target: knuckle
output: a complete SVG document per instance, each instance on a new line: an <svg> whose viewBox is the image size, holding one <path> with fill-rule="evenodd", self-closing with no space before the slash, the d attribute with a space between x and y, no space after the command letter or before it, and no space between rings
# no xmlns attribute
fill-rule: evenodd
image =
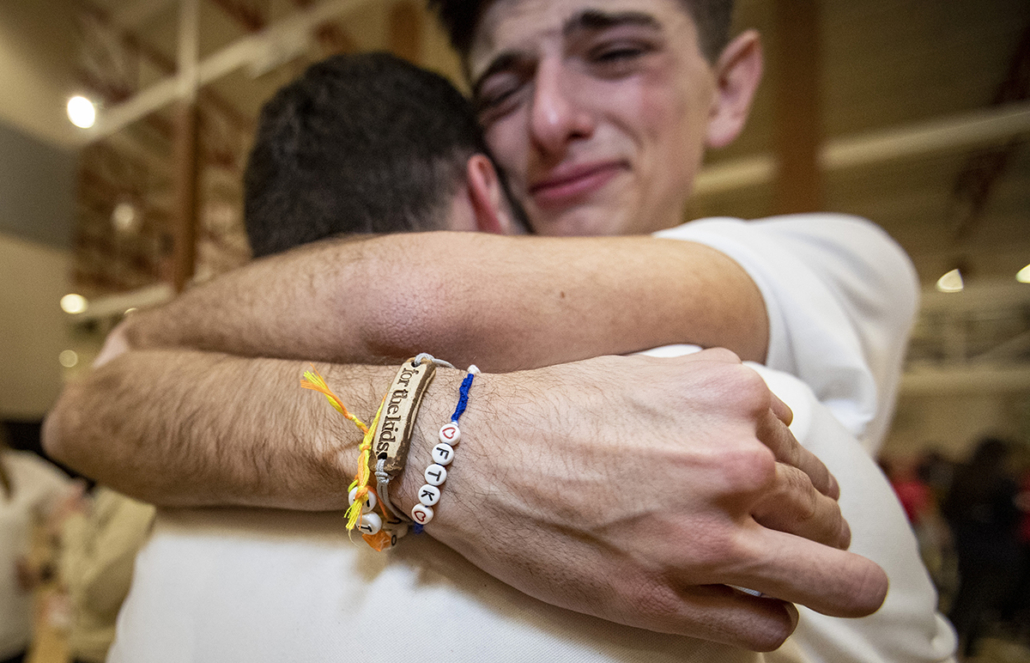
<svg viewBox="0 0 1030 663"><path fill-rule="evenodd" d="M781 465L779 474L781 478L780 495L779 495L781 503L790 505L790 510L791 519L797 524L807 523L815 519L819 512L819 503L818 496L806 474L792 467Z"/></svg>
<svg viewBox="0 0 1030 663"><path fill-rule="evenodd" d="M630 609L636 614L663 621L674 617L682 612L683 599L666 578L660 575L647 577L643 581L630 584L626 589L626 600Z"/></svg>
<svg viewBox="0 0 1030 663"><path fill-rule="evenodd" d="M776 481L777 465L773 452L765 446L759 444L755 444L728 454L724 460L724 472L728 487L733 492L751 492L765 489Z"/></svg>
<svg viewBox="0 0 1030 663"><path fill-rule="evenodd" d="M796 439L788 430L785 435L781 447L781 454L784 462L791 466L800 468L805 458L805 452Z"/></svg>
<svg viewBox="0 0 1030 663"><path fill-rule="evenodd" d="M749 629L747 634L748 640L747 647L753 651L762 652L768 652L778 649L790 635L793 631L793 626L788 619L766 619L760 620Z"/></svg>
<svg viewBox="0 0 1030 663"><path fill-rule="evenodd" d="M709 360L733 364L741 364L741 360L737 354L730 350L725 348L712 348L701 351L698 356L702 356Z"/></svg>
<svg viewBox="0 0 1030 663"><path fill-rule="evenodd" d="M847 589L847 596L853 597L853 602L842 616L849 617L862 617L873 613L881 606L886 597L889 584L886 574L878 565L866 559L860 571L853 574L853 579Z"/></svg>
<svg viewBox="0 0 1030 663"><path fill-rule="evenodd" d="M771 393L763 378L754 370L741 364L736 376L739 382L738 389L743 397L753 404L757 408L764 410L770 409L771 403Z"/></svg>
<svg viewBox="0 0 1030 663"><path fill-rule="evenodd" d="M744 550L734 533L724 528L720 528L706 537L705 543L696 553L694 560L697 565L702 568L707 576L711 577L714 572L744 557Z"/></svg>

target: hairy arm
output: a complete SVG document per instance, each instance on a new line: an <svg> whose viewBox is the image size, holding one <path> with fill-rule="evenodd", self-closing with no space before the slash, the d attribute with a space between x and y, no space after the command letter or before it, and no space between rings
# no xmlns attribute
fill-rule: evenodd
<svg viewBox="0 0 1030 663"><path fill-rule="evenodd" d="M190 292L162 308L130 317L125 330L129 344L136 348L185 347L251 356L315 359L344 363L382 363L426 351L464 366L472 362L489 371L506 371L545 366L607 354L623 354L668 344L689 342L706 347L726 347L745 359L763 361L768 343L768 325L762 295L743 268L720 252L698 243L640 237L622 238L539 238L441 232L326 242L254 262Z"/></svg>
<svg viewBox="0 0 1030 663"><path fill-rule="evenodd" d="M725 585L748 587L834 615L867 615L883 601L887 579L874 563L839 549L849 537L835 500L822 494L836 491L825 469L796 443L783 421L788 415L756 375L726 351L711 351L679 359L605 357L561 366L477 378L462 425L464 442L450 470L445 497L426 531L496 577L541 600L626 624L762 649L775 648L794 628L797 613L787 603L745 595ZM47 451L128 495L179 505L235 504L319 510L345 507L345 488L354 472L360 435L315 393L301 392L297 384L303 364L291 360L251 359L193 351L128 351L66 389L44 427ZM423 401L407 466L393 497L405 511L412 507L436 432L453 408L462 373L441 369ZM324 377L356 414L368 421L396 367L322 366ZM810 482L783 460L807 469ZM765 520L790 515L772 529Z"/></svg>

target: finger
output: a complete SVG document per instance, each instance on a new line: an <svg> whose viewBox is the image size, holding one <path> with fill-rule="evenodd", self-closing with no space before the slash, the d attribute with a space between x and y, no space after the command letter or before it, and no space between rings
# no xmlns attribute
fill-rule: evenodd
<svg viewBox="0 0 1030 663"><path fill-rule="evenodd" d="M771 398L771 402L770 407L774 415L785 424L789 426L793 420L793 413L790 407L774 393L770 392Z"/></svg>
<svg viewBox="0 0 1030 663"><path fill-rule="evenodd" d="M749 531L742 557L749 560L746 566L728 572L724 582L761 591L766 595L806 606L818 612L835 617L862 617L873 613L881 606L886 596L889 582L886 573L875 562L863 557L760 526L755 523L755 527Z"/></svg>
<svg viewBox="0 0 1030 663"><path fill-rule="evenodd" d="M807 475L799 469L782 463L777 463L774 483L770 490L762 495L752 508L751 513L754 520L765 527L801 537L845 550L850 544L851 532L837 501L817 491Z"/></svg>
<svg viewBox="0 0 1030 663"><path fill-rule="evenodd" d="M771 410L760 419L756 434L759 440L772 450L777 461L798 468L808 476L816 490L833 499L838 499L840 494L839 484L824 464L810 451L802 446L787 427Z"/></svg>
<svg viewBox="0 0 1030 663"><path fill-rule="evenodd" d="M756 597L724 585L696 585L679 582L673 578L666 581L666 585L658 589L658 599L656 603L642 602L631 612L640 616L641 621L635 625L655 631L672 633L741 647L754 651L770 651L778 648L797 626L798 616L796 608L789 603L770 597Z"/></svg>

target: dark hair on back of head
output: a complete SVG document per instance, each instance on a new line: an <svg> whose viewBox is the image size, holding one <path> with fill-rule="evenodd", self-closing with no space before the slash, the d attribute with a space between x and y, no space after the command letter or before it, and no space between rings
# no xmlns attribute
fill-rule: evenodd
<svg viewBox="0 0 1030 663"><path fill-rule="evenodd" d="M258 130L245 174L245 221L254 256L259 257L343 233L382 233L441 229L450 199L464 181L467 158L477 152L489 154L469 102L445 79L385 53L335 56L309 67L302 77L282 89L263 107Z"/></svg>
<svg viewBox="0 0 1030 663"><path fill-rule="evenodd" d="M683 3L697 27L702 54L710 63L714 63L728 43L734 4L734 0L677 0ZM441 22L448 34L452 45L466 62L472 43L475 30L484 12L494 0L428 0L429 7L436 9Z"/></svg>

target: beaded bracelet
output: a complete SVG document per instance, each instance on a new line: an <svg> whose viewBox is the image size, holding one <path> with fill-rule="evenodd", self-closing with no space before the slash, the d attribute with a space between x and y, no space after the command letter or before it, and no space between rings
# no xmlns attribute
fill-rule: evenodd
<svg viewBox="0 0 1030 663"><path fill-rule="evenodd" d="M439 443L433 447L432 454L433 463L424 471L425 484L419 489L418 496L419 502L411 509L411 517L415 522L414 529L415 533L420 533L425 525L433 519L434 511L432 507L438 503L441 497L441 486L447 479L447 467L453 461L455 450L461 439L461 433L458 422L467 407L469 391L474 377L480 373L479 368L472 364L460 387L458 403L449 423L445 424L439 431Z"/></svg>

